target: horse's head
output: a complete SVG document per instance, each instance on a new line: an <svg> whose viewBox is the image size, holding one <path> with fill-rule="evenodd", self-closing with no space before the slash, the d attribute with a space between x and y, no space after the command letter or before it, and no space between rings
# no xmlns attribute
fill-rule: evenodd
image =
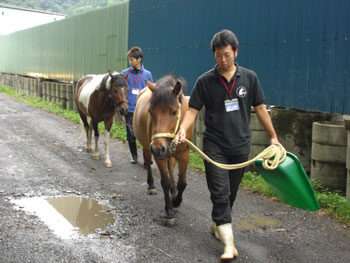
<svg viewBox="0 0 350 263"><path fill-rule="evenodd" d="M126 79L128 78L128 74L126 75L125 76L119 73L109 71L109 72L104 78L102 82L101 86L99 90L108 92L108 95L112 102L118 109L121 115L126 115L128 112L127 96L127 92L129 87L127 82Z"/></svg>
<svg viewBox="0 0 350 263"><path fill-rule="evenodd" d="M147 81L147 86L152 92L150 103L149 111L151 118L151 129L152 139L150 149L155 159L164 159L168 150L169 145L178 129L180 121L182 95L182 87L186 82L182 79L177 79L171 75L170 76L166 76L158 80L156 84ZM154 138L154 135L159 135Z"/></svg>

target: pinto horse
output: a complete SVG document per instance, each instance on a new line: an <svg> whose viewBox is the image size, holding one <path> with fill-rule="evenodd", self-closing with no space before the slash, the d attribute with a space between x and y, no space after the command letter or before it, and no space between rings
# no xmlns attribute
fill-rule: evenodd
<svg viewBox="0 0 350 263"><path fill-rule="evenodd" d="M188 106L188 99L182 94L182 87L185 83L183 79L177 79L171 75L167 75L156 82L156 84L147 81L147 87L142 90L138 96L136 108L134 112L133 124L135 136L143 146L143 154L148 173L147 180L149 194L155 194L156 190L154 184L151 168L151 154L153 155L161 175L161 184L163 189L165 200L165 208L166 214L164 223L168 226L175 224L175 220L173 207L178 207L182 201L182 196L186 186L186 175L189 159L189 148L187 144L178 144L175 149L171 150L171 143ZM186 138L191 140L194 126L193 125L187 130ZM174 168L178 162L178 181L176 186L174 175ZM163 134L171 134L170 138L162 135ZM161 136L155 136L156 134Z"/></svg>
<svg viewBox="0 0 350 263"><path fill-rule="evenodd" d="M86 133L86 153L94 152L93 159L98 160L100 159L98 145L99 134L98 129L98 123L103 121L105 126L105 138L104 142L105 146L105 160L104 165L107 167L112 167L109 154L109 150L110 130L113 123L113 117L118 109L121 115L125 115L128 113L127 96L128 85L126 80L128 76L124 76L116 72L111 73L110 70L107 74L95 75L89 75L85 76L78 81L76 87L76 102L82 125L82 134ZM94 131L95 145L95 149L93 150L91 145L92 133L92 128Z"/></svg>

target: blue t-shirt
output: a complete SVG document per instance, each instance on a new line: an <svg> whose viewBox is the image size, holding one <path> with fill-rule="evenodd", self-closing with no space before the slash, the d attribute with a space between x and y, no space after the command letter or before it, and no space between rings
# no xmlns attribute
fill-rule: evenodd
<svg viewBox="0 0 350 263"><path fill-rule="evenodd" d="M128 102L129 112L134 112L136 106L137 98L138 93L145 87L147 86L146 81L147 80L151 81L153 84L153 80L151 72L145 69L143 65L141 65L141 70L137 71L132 67L130 67L126 69L121 72L123 75L129 74L127 81L129 86L129 89L127 94L127 98Z"/></svg>

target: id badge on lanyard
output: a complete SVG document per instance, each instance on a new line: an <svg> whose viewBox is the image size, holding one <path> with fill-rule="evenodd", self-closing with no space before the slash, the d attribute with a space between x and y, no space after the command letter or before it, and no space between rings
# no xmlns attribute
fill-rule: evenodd
<svg viewBox="0 0 350 263"><path fill-rule="evenodd" d="M132 71L131 72L132 76L134 80L135 86L136 87L132 89L132 94L134 95L138 95L140 91L137 87L137 85L141 79L141 78L143 74L143 73L142 71L137 81Z"/></svg>
<svg viewBox="0 0 350 263"><path fill-rule="evenodd" d="M132 90L132 94L137 95L138 95L140 91L138 90L140 89L134 88Z"/></svg>
<svg viewBox="0 0 350 263"><path fill-rule="evenodd" d="M226 112L238 111L240 109L239 106L238 100L237 98L231 99L231 94L233 90L236 79L236 77L234 80L232 84L232 86L230 90L229 91L225 83L221 77L219 75L219 77L227 92L229 93L230 99L224 101Z"/></svg>
<svg viewBox="0 0 350 263"><path fill-rule="evenodd" d="M238 111L239 109L239 105L238 100L236 97L235 99L227 100L225 100L225 106L226 112Z"/></svg>

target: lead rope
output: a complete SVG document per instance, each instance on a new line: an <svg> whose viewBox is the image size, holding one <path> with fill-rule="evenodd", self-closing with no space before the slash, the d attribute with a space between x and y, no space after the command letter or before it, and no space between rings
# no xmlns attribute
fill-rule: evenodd
<svg viewBox="0 0 350 263"><path fill-rule="evenodd" d="M205 160L220 168L227 170L231 170L243 168L248 166L252 164L257 160L262 158L263 160L262 165L264 169L269 170L273 170L277 168L279 164L283 162L286 158L286 151L284 147L279 143L271 145L252 159L242 163L236 164L224 164L216 162L211 159L196 146L190 140L186 139L186 142L192 150L196 152ZM180 110L181 104L178 111L178 118L174 133L162 133L154 134L151 139L152 141L156 138L162 137L165 138L173 138L173 139L169 146L168 150L170 154L175 153L178 142L178 138L176 138L176 134L178 130L180 122L181 112Z"/></svg>
<svg viewBox="0 0 350 263"><path fill-rule="evenodd" d="M186 143L190 146L190 148L199 154L202 158L216 166L223 169L228 170L240 169L241 168L246 167L252 164L257 160L262 158L263 160L262 165L264 169L269 170L273 170L277 168L279 164L283 162L286 158L286 151L284 147L280 143L271 145L265 149L254 158L245 162L237 164L224 164L216 162L211 159L196 146L190 140L186 139ZM174 143L177 144L178 139L174 137Z"/></svg>

